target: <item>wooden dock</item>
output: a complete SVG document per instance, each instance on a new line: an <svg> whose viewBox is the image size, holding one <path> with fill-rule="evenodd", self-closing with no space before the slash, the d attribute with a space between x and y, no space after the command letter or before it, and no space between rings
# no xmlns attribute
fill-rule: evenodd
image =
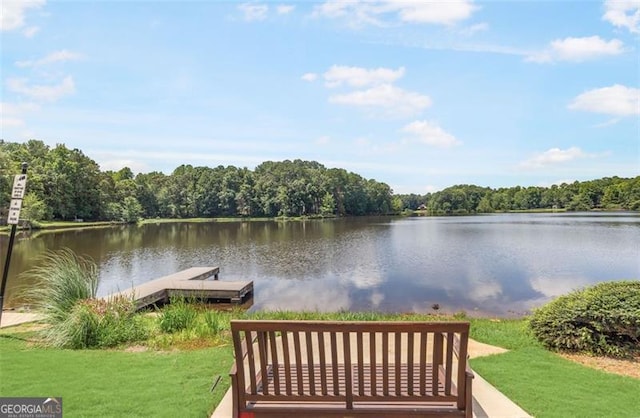
<svg viewBox="0 0 640 418"><path fill-rule="evenodd" d="M194 267L147 282L124 291L118 292L106 297L110 298L120 296L129 297L133 294L137 310L151 306L169 303L172 297L182 297L212 303L219 303L242 304L253 297L253 281L240 281L228 282L217 280L220 267ZM216 278L213 280L206 280L212 277Z"/></svg>

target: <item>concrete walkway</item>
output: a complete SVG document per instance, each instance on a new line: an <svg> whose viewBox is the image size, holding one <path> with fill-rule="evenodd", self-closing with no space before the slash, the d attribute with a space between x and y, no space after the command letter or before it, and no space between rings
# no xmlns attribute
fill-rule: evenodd
<svg viewBox="0 0 640 418"><path fill-rule="evenodd" d="M4 328L18 325L24 323L33 322L41 319L42 317L40 314L34 313L19 312L9 311L3 311L0 326L0 328Z"/></svg>
<svg viewBox="0 0 640 418"><path fill-rule="evenodd" d="M473 395L473 416L479 418L530 418L532 417L475 372L475 376L472 389ZM469 339L469 354L471 358L503 353L508 350L482 343ZM232 418L232 396L230 388L214 412L211 418Z"/></svg>

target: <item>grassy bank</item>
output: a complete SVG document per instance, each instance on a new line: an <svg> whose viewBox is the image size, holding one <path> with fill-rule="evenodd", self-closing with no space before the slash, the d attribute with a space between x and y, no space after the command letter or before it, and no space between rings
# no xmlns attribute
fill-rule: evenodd
<svg viewBox="0 0 640 418"><path fill-rule="evenodd" d="M509 349L508 353L472 359L470 363L472 368L484 378L533 416L538 417L606 417L633 418L639 416L640 406L640 379L612 374L586 367L565 359L544 349L529 333L526 320L509 320L495 321L484 319L472 319L471 337L479 341Z"/></svg>
<svg viewBox="0 0 640 418"><path fill-rule="evenodd" d="M226 376L232 362L231 350L226 347L186 351L142 352L130 352L110 350L69 350L36 348L21 340L3 335L0 339L0 373L2 377L0 384L0 396L59 396L63 398L64 415L68 417L89 416L112 417L172 417L176 416L193 417L208 417L222 397L228 385ZM224 377L213 393L209 390L216 375Z"/></svg>
<svg viewBox="0 0 640 418"><path fill-rule="evenodd" d="M270 221L297 221L313 219L324 219L328 217L277 217L276 218L236 217L200 218L164 218L142 219L136 224L139 226L172 223L210 223L214 222L218 223L237 222ZM46 232L54 232L62 230L100 228L129 225L121 222L111 222L107 221L89 222L59 221L41 221L26 229L31 231ZM9 234L10 230L10 226L0 226L0 234ZM19 230L25 230L25 228L20 227Z"/></svg>

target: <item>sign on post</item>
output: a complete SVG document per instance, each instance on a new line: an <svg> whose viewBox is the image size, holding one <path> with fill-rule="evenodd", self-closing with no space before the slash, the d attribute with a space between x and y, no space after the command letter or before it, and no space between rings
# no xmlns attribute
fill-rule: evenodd
<svg viewBox="0 0 640 418"><path fill-rule="evenodd" d="M22 199L12 199L10 205L7 223L10 225L17 225L19 224L21 205L22 207Z"/></svg>
<svg viewBox="0 0 640 418"><path fill-rule="evenodd" d="M22 172L14 177L14 180L9 211L8 219L7 223L12 225L11 230L4 267L2 278L0 282L0 324L2 319L2 312L4 300L4 295L9 271L10 261L16 233L17 226L20 218L20 211L26 188L27 172L28 163L24 162L22 164Z"/></svg>
<svg viewBox="0 0 640 418"><path fill-rule="evenodd" d="M25 194L27 175L25 174L19 174L14 176L14 180L11 199L23 199Z"/></svg>

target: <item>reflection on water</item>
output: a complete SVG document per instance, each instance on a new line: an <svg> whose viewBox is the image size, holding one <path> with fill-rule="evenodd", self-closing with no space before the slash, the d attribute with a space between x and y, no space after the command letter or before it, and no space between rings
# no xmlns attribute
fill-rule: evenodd
<svg viewBox="0 0 640 418"><path fill-rule="evenodd" d="M100 266L101 283L99 293L103 295L194 266L221 266L221 280L255 280L254 309L357 310L409 311L428 312L435 302L446 312L464 310L469 313L505 315L523 313L551 298L585 285L608 280L640 278L640 217L636 214L591 214L520 214L433 218L365 218L287 222L177 223L51 233L17 241L12 258L6 305L16 304L15 294L17 285L32 285L18 275L35 264L44 250L68 247L79 253L91 256ZM0 239L4 258L7 239Z"/></svg>

